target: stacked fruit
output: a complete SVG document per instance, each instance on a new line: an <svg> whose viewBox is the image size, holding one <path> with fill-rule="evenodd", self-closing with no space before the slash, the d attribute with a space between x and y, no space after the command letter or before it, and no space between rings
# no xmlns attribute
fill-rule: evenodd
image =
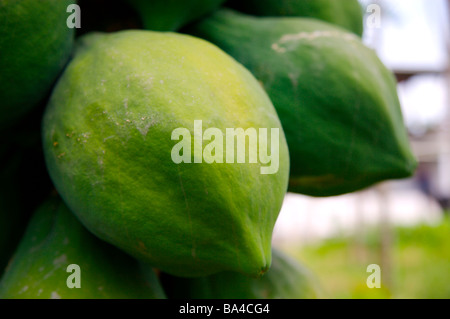
<svg viewBox="0 0 450 319"><path fill-rule="evenodd" d="M1 143L0 244L0 298L315 298L319 292L310 272L271 245L272 232L287 191L316 196L332 196L360 190L383 180L405 178L413 173L416 163L410 151L400 109L394 77L361 40L363 15L357 0L284 0L244 1L202 0L131 0L119 4L132 15L106 24L89 16L89 5L71 0L0 0L0 59ZM81 21L91 21L76 34L67 24L69 12L81 7ZM108 6L108 1L97 0L91 3ZM82 274L81 279L70 275L71 270Z"/></svg>

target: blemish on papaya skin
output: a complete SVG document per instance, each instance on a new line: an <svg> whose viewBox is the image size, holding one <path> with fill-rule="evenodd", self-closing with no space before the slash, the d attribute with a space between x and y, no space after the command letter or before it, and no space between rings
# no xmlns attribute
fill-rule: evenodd
<svg viewBox="0 0 450 319"><path fill-rule="evenodd" d="M289 73L288 76L292 84L294 90L296 90L298 86L299 82L298 81L299 76L295 74L291 73Z"/></svg>
<svg viewBox="0 0 450 319"><path fill-rule="evenodd" d="M51 293L51 297L49 298L54 299L61 299L61 296L55 291Z"/></svg>
<svg viewBox="0 0 450 319"><path fill-rule="evenodd" d="M64 153L59 154L57 157L60 158L66 155L65 151Z"/></svg>
<svg viewBox="0 0 450 319"><path fill-rule="evenodd" d="M285 53L286 51L286 49L281 47L276 43L275 43L271 45L272 50L273 50L280 53Z"/></svg>
<svg viewBox="0 0 450 319"><path fill-rule="evenodd" d="M19 294L21 294L27 291L29 287L28 286L24 286L19 292Z"/></svg>
<svg viewBox="0 0 450 319"><path fill-rule="evenodd" d="M145 245L142 241L138 241L138 246L141 251L147 251L147 247Z"/></svg>
<svg viewBox="0 0 450 319"><path fill-rule="evenodd" d="M354 40L358 39L356 35L341 32L331 31L325 31L317 30L319 31L309 32L302 32L295 34L289 34L283 35L279 41L277 42L282 43L284 43L292 41L305 40L314 40L318 38L338 38L350 41L350 40Z"/></svg>
<svg viewBox="0 0 450 319"><path fill-rule="evenodd" d="M150 128L151 127L156 124L156 121L154 120L150 121L148 121L144 126L138 125L136 125L136 127L141 134L141 135L145 136L147 135ZM146 118L144 117L140 120L145 121Z"/></svg>
<svg viewBox="0 0 450 319"><path fill-rule="evenodd" d="M54 148L55 147L59 145L59 143L55 141L53 144Z"/></svg>
<svg viewBox="0 0 450 319"><path fill-rule="evenodd" d="M103 139L103 142L105 142L110 139L116 137L113 135L111 136L109 136Z"/></svg>
<svg viewBox="0 0 450 319"><path fill-rule="evenodd" d="M357 41L358 37L355 35L341 32L322 30L311 32L302 32L295 34L286 34L282 36L279 40L271 45L271 49L279 53L285 53L292 50L284 47L281 45L297 41L303 40L312 41L321 38L335 38L342 39L346 41Z"/></svg>
<svg viewBox="0 0 450 319"><path fill-rule="evenodd" d="M53 264L56 266L60 266L59 265L67 263L67 256L64 254L58 257L53 260Z"/></svg>
<svg viewBox="0 0 450 319"><path fill-rule="evenodd" d="M258 277L260 277L264 275L269 269L269 266L268 266L261 268L261 269L258 273Z"/></svg>

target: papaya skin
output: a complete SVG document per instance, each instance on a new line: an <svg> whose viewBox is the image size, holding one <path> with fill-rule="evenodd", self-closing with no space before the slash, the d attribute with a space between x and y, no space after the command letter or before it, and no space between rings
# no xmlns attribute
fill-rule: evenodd
<svg viewBox="0 0 450 319"><path fill-rule="evenodd" d="M224 272L205 277L188 279L171 276L163 273L161 277L161 282L167 294L169 299L316 299L322 296L321 287L316 277L312 272L290 256L278 249L273 249L273 260L272 265L268 272L259 278L252 278L233 272Z"/></svg>
<svg viewBox="0 0 450 319"><path fill-rule="evenodd" d="M204 16L218 8L226 0L192 0L188 1L182 0L127 0L130 4L140 15L144 28L148 30L159 31L176 31L188 24Z"/></svg>
<svg viewBox="0 0 450 319"><path fill-rule="evenodd" d="M54 90L43 119L43 148L48 170L57 190L71 209L88 229L102 239L161 270L178 276L193 277L228 270L241 272L250 276L259 276L269 268L271 260L271 236L287 187L289 171L289 153L282 128L270 99L250 72L221 50L206 41L181 34L146 31L123 31L112 34L90 34L81 39L76 54ZM193 132L194 120L202 120L204 129L214 127L224 132L226 128L279 128L279 173L264 176L260 172L261 164L202 164L174 163L171 158L171 150L177 142L170 140L173 130L181 127Z"/></svg>
<svg viewBox="0 0 450 319"><path fill-rule="evenodd" d="M162 299L166 298L155 272L151 272L138 262L110 245L103 242L87 231L69 210L57 195L45 201L34 214L14 256L10 263L6 272L0 283L0 298L5 299L141 299ZM74 271L67 271L67 267L73 264L78 265L80 270L80 288L68 288L67 279Z"/></svg>
<svg viewBox="0 0 450 319"><path fill-rule="evenodd" d="M17 122L28 112L39 104L50 92L52 86L68 60L73 46L74 36L74 30L67 27L66 22L68 15L66 11L68 5L75 3L75 0L42 0L38 1L32 0L0 0L0 19L2 26L0 30L0 129L10 127Z"/></svg>
<svg viewBox="0 0 450 319"><path fill-rule="evenodd" d="M357 36L333 25L315 19L305 18L258 18L223 9L194 25L188 32L214 43L248 68L263 85L277 110L287 138L291 162L289 191L314 196L335 196L360 190L386 180L406 178L413 174L417 164L411 150L399 103L394 76L382 63L373 51L365 46Z"/></svg>
<svg viewBox="0 0 450 319"><path fill-rule="evenodd" d="M307 17L322 20L334 24L354 33L361 37L363 33L363 9L357 0L266 0L247 0L243 1L236 0L227 2L227 6L247 14L271 17L281 16L292 17Z"/></svg>

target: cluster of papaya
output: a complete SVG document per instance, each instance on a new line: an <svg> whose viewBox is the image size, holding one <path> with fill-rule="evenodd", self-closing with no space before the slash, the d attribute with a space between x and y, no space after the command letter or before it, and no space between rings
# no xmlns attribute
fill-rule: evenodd
<svg viewBox="0 0 450 319"><path fill-rule="evenodd" d="M416 164L409 145L392 74L362 41L363 11L357 0L254 0L236 1L214 0L123 0L112 3L102 0L0 0L0 127L1 137L0 230L0 298L317 298L321 291L310 271L272 245L272 233L287 191L313 196L332 196L357 191L385 180L411 177ZM81 29L70 29L68 19L81 19ZM79 278L69 276L70 268L82 273ZM275 170L265 174L268 164Z"/></svg>

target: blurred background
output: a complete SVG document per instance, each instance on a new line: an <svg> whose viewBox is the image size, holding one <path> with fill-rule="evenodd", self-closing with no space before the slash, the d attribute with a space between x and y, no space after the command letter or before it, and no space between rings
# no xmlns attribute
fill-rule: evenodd
<svg viewBox="0 0 450 319"><path fill-rule="evenodd" d="M374 49L382 60L396 75L405 123L409 131L411 144L419 163L416 175L408 180L394 181L380 184L360 192L331 198L315 198L288 193L276 225L273 239L274 245L294 255L314 272L322 287L325 298L450 298L450 0L359 0L366 11L364 38L366 45ZM366 283L368 275L367 266L377 263L381 268L381 288L369 289Z"/></svg>

